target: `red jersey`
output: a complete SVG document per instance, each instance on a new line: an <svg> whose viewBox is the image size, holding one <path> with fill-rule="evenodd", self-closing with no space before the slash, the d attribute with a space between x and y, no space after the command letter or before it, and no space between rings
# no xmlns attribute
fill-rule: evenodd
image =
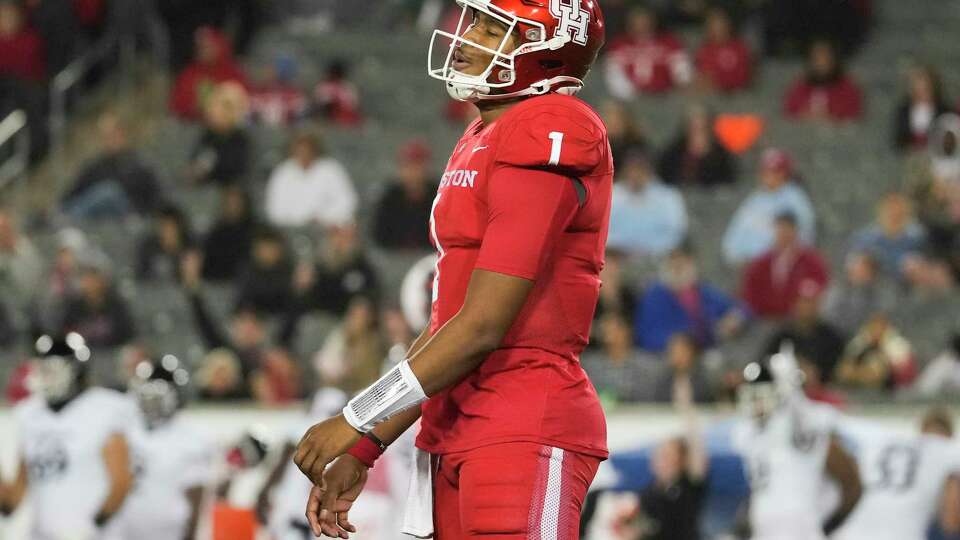
<svg viewBox="0 0 960 540"><path fill-rule="evenodd" d="M752 60L750 50L746 43L738 38L723 43L707 42L703 44L696 54L696 61L698 69L702 75L706 76L715 89L724 92L731 92L743 89L749 85L752 75Z"/></svg>
<svg viewBox="0 0 960 540"><path fill-rule="evenodd" d="M619 66L634 85L637 90L646 93L660 93L668 91L678 84L685 83L690 75L690 64L688 56L680 40L668 33L662 33L651 39L639 40L626 36L616 39L609 47L609 58Z"/></svg>
<svg viewBox="0 0 960 540"><path fill-rule="evenodd" d="M610 212L613 165L606 129L596 112L575 97L551 94L519 102L491 125L484 126L479 119L468 127L449 160L433 205L430 226L431 238L439 254L433 292L431 331L436 332L461 309L472 272L479 268L535 281L527 301L496 351L490 354L476 370L459 383L426 401L417 446L432 453L450 453L503 442L536 442L603 458L607 457L605 417L594 389L579 363L579 355L587 343L598 295Z"/></svg>

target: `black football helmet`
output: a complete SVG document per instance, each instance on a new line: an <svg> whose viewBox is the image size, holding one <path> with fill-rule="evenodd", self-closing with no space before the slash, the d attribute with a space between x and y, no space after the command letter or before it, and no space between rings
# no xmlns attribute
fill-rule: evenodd
<svg viewBox="0 0 960 540"><path fill-rule="evenodd" d="M152 429L169 421L187 402L190 377L188 371L182 366L180 361L173 355L165 355L159 361L153 360L145 360L136 366L134 377L129 384L130 391L136 399L145 418L148 428Z"/></svg>
<svg viewBox="0 0 960 540"><path fill-rule="evenodd" d="M62 336L43 335L36 340L34 366L29 379L29 385L32 391L42 396L53 410L58 411L84 390L88 383L91 352L80 334L72 332Z"/></svg>

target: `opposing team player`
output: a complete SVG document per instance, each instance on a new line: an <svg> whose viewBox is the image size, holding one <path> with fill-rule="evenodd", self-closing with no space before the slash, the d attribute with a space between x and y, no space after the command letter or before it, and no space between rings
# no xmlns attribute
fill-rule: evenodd
<svg viewBox="0 0 960 540"><path fill-rule="evenodd" d="M856 505L862 491L857 465L848 452L843 449L835 432L836 411L827 405L809 402L800 389L802 377L791 352L785 349L763 363L751 363L744 370L745 381L738 391L738 403L744 417L734 429L733 440L735 447L742 456L747 470L751 493L749 504L749 524L753 540L815 540L825 538L842 524ZM835 508L823 508L830 489L827 478L832 479L840 490L840 499Z"/></svg>
<svg viewBox="0 0 960 540"><path fill-rule="evenodd" d="M316 485L307 510L315 533L346 537L351 530L347 509L362 487L366 467L422 414L422 427L417 439L420 467L409 503L406 530L420 535L433 534L441 540L493 535L499 538L577 538L580 506L600 462L607 457L605 420L597 396L577 359L587 341L598 294L609 217L613 167L605 126L591 108L575 97L605 40L605 23L597 0L459 0L463 12L456 33L434 32L429 75L443 81L452 97L475 103L481 112L454 148L433 205L429 231L438 253L430 324L398 366L347 404L342 414L312 427L300 444L294 460ZM350 450L325 473L323 467Z"/></svg>
<svg viewBox="0 0 960 540"><path fill-rule="evenodd" d="M835 540L925 540L930 524L939 512L942 529L951 534L960 533L960 476L960 446L952 439L953 423L949 410L934 408L927 413L921 423L920 434L910 435L892 432L888 429L857 419L844 419L840 424L840 431L852 444L864 481L864 496L848 520L830 537Z"/></svg>
<svg viewBox="0 0 960 540"><path fill-rule="evenodd" d="M90 352L80 334L70 333L65 338L41 337L36 342L37 359L31 375L31 384L36 393L16 408L14 414L17 427L20 457L19 471L14 484L7 489L7 511L13 511L26 499L32 512L30 540L94 540L106 537L106 531L116 524L110 523L123 505L132 485L132 478L128 445L129 432L137 418L134 404L124 395L107 389L88 387Z"/></svg>
<svg viewBox="0 0 960 540"><path fill-rule="evenodd" d="M215 447L202 430L198 429L178 414L187 402L189 375L175 356L167 355L158 361L143 361L135 367L135 376L129 385L129 391L135 397L142 414L142 425L130 434L131 459L135 478L133 489L110 530L110 540L181 540L195 538L205 486L212 482L213 462Z"/></svg>

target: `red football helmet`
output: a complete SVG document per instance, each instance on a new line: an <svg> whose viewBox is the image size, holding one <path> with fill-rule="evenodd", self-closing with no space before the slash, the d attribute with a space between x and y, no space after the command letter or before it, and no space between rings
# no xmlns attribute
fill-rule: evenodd
<svg viewBox="0 0 960 540"><path fill-rule="evenodd" d="M428 73L432 77L446 82L448 91L453 98L463 101L493 100L545 94L552 91L573 95L581 89L585 78L605 41L605 24L598 0L457 0L463 9L455 35L438 29L433 33L428 59ZM481 45L464 37L471 27L475 12L481 12L506 25L507 31L497 50ZM464 44L494 55L491 63L481 75L468 75L453 69L454 52ZM519 44L512 52L503 51L511 34L519 37ZM444 55L442 40L450 41ZM442 60L442 65L434 66Z"/></svg>

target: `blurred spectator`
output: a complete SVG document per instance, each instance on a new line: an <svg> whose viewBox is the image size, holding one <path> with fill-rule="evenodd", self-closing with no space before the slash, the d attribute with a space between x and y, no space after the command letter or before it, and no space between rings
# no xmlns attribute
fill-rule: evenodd
<svg viewBox="0 0 960 540"><path fill-rule="evenodd" d="M598 323L598 340L600 347L588 350L583 356L582 364L591 381L602 398L624 402L651 401L655 394L655 386L668 370L667 366L651 357L644 355L634 348L631 327L623 317L615 313L608 313Z"/></svg>
<svg viewBox="0 0 960 540"><path fill-rule="evenodd" d="M279 231L269 228L263 227L256 231L253 238L250 264L238 276L237 305L248 305L258 312L273 314L285 313L293 299L293 272L294 264L286 241Z"/></svg>
<svg viewBox="0 0 960 540"><path fill-rule="evenodd" d="M392 366L406 359L408 350L416 336L404 316L402 308L398 307L390 307L382 310L380 315L382 332L388 349L386 361Z"/></svg>
<svg viewBox="0 0 960 540"><path fill-rule="evenodd" d="M927 148L929 134L933 128L937 118L950 111L950 106L944 94L942 82L939 74L933 66L917 66L910 70L908 94L903 97L894 114L894 130L893 137L894 147L899 150L918 150Z"/></svg>
<svg viewBox="0 0 960 540"><path fill-rule="evenodd" d="M880 313L873 316L853 338L847 346L842 359L836 368L835 379L837 383L851 388L874 389L903 389L916 379L917 369L910 344L891 323L885 314Z"/></svg>
<svg viewBox="0 0 960 540"><path fill-rule="evenodd" d="M610 99L604 102L601 109L604 122L606 126L613 157L615 170L619 170L622 164L621 156L632 148L642 148L647 146L647 138L641 125L636 122L634 116L624 102Z"/></svg>
<svg viewBox="0 0 960 540"><path fill-rule="evenodd" d="M677 86L687 85L691 77L691 63L681 41L671 33L659 29L656 15L650 8L638 7L629 12L626 32L612 40L607 50L606 67L607 88L616 99L630 100L638 93L663 93Z"/></svg>
<svg viewBox="0 0 960 540"><path fill-rule="evenodd" d="M10 310L4 303L3 301L0 301L0 346L8 347L15 341L17 333L16 329L14 327Z"/></svg>
<svg viewBox="0 0 960 540"><path fill-rule="evenodd" d="M918 156L911 160L909 178L911 195L916 203L920 220L926 228L932 255L948 264L954 273L954 280L960 281L960 116L949 112L937 119L928 143L929 150L926 155Z"/></svg>
<svg viewBox="0 0 960 540"><path fill-rule="evenodd" d="M352 299L357 296L362 296L376 301L379 297L379 281L375 270L361 244L356 224L328 228L323 251L315 263L302 265L297 269L294 281L295 300L290 306L288 327L293 333L297 319L305 313L311 311L322 311L339 317L344 315ZM284 342L292 340L292 335L284 338Z"/></svg>
<svg viewBox="0 0 960 540"><path fill-rule="evenodd" d="M681 378L674 385L673 398L675 411L683 418L683 436L672 438L661 444L654 451L651 461L652 483L640 493L640 511L647 520L640 537L644 540L697 540L701 537L700 524L707 493L707 477L709 461L701 427L693 404L695 392L689 380Z"/></svg>
<svg viewBox="0 0 960 540"><path fill-rule="evenodd" d="M58 73L67 67L77 56L83 43L79 38L82 30L79 18L74 5L70 2L62 0L29 0L19 3L27 9L28 19L39 34L45 58L46 72L50 77Z"/></svg>
<svg viewBox="0 0 960 540"><path fill-rule="evenodd" d="M137 258L136 276L139 281L157 281L173 283L179 280L181 259L194 245L193 235L186 215L177 207L170 205L159 210L153 220L152 227L140 241Z"/></svg>
<svg viewBox="0 0 960 540"><path fill-rule="evenodd" d="M925 397L933 397L941 395L960 395L960 333L954 333L946 349L939 355L927 364L913 388L921 395Z"/></svg>
<svg viewBox="0 0 960 540"><path fill-rule="evenodd" d="M287 404L303 397L302 376L297 363L286 349L275 347L266 350L261 359L258 369L253 372L250 378L250 382L253 396L259 404L270 405L278 405Z"/></svg>
<svg viewBox="0 0 960 540"><path fill-rule="evenodd" d="M204 131L192 151L189 174L190 178L194 183L228 185L242 182L247 174L252 160L252 150L249 137L243 125L243 121L248 107L248 98L244 89L239 85L232 83L226 83L216 87L206 105Z"/></svg>
<svg viewBox="0 0 960 540"><path fill-rule="evenodd" d="M67 193L61 198L61 206L67 215L77 220L119 217L132 213L147 217L162 204L162 196L154 170L141 158L131 144L126 125L116 114L107 112L100 117L97 125L101 148L100 153L83 167Z"/></svg>
<svg viewBox="0 0 960 540"><path fill-rule="evenodd" d="M735 159L721 144L714 133L712 116L703 105L695 105L688 108L685 125L664 152L659 161L658 168L661 177L669 184L701 186L705 187L733 183L736 178L736 166Z"/></svg>
<svg viewBox="0 0 960 540"><path fill-rule="evenodd" d="M776 233L775 220L780 214L791 213L795 218L800 240L804 243L813 245L815 233L815 219L813 206L807 194L793 179L795 173L792 158L783 150L771 148L765 151L762 158L758 189L748 196L736 211L723 237L723 255L730 265L739 265L761 255L774 245Z"/></svg>
<svg viewBox="0 0 960 540"><path fill-rule="evenodd" d="M271 64L265 68L265 75L262 80L251 89L250 97L251 115L257 121L272 126L282 126L289 125L302 117L306 114L308 105L306 95L296 84L298 66L292 57L284 55L278 55Z"/></svg>
<svg viewBox="0 0 960 540"><path fill-rule="evenodd" d="M760 356L761 359L777 353L785 342L791 343L799 360L811 363L823 377L824 383L828 383L832 380L835 368L844 350L846 338L840 331L820 317L820 291L814 286L802 288L800 296L794 304L791 318L778 329L768 340Z"/></svg>
<svg viewBox="0 0 960 540"><path fill-rule="evenodd" d="M0 208L0 296L11 308L24 309L31 301L33 296L38 290L42 274L43 261L30 239L20 233L16 215L10 210Z"/></svg>
<svg viewBox="0 0 960 540"><path fill-rule="evenodd" d="M209 351L202 362L196 380L201 396L210 399L237 399L248 398L253 395L252 382L265 362L266 353L270 350L266 325L261 313L251 304L238 303L231 316L228 333L224 332L219 321L212 314L202 294L201 263L199 255L191 254L182 259L181 281L189 301L194 324ZM285 373L281 365L276 371ZM284 392L285 385L277 391ZM281 382L288 379L281 377Z"/></svg>
<svg viewBox="0 0 960 540"><path fill-rule="evenodd" d="M158 11L169 32L171 51L171 66L175 72L189 64L195 56L195 38L197 31L205 27L224 28L231 26L234 32L236 48L239 53L243 54L254 37L256 29L266 19L260 13L260 3L255 0L206 0L199 2L188 0L165 0L157 4Z"/></svg>
<svg viewBox="0 0 960 540"><path fill-rule="evenodd" d="M736 34L729 14L721 8L713 8L708 12L705 24L705 39L696 53L696 61L699 77L698 82L700 87L711 92L730 93L745 89L750 85L752 77L753 61L750 49L746 41Z"/></svg>
<svg viewBox="0 0 960 540"><path fill-rule="evenodd" d="M922 227L914 219L911 203L905 195L896 192L885 195L877 206L875 223L856 233L851 241L852 251L868 253L876 259L880 271L886 277L906 283L923 283L930 268L923 255L926 245L925 234Z"/></svg>
<svg viewBox="0 0 960 540"><path fill-rule="evenodd" d="M741 287L742 296L755 315L765 318L779 318L787 316L792 312L794 304L803 293L804 288L819 292L825 290L829 280L828 264L816 249L803 243L798 236L796 218L788 213L777 217L775 221L775 239L772 249L752 262L744 269Z"/></svg>
<svg viewBox="0 0 960 540"><path fill-rule="evenodd" d="M328 334L322 348L318 352L314 360L317 371L324 380L338 380L339 384L349 395L366 387L379 377L387 350L379 332L377 313L373 303L363 296L356 296L351 301L344 317L342 324Z"/></svg>
<svg viewBox="0 0 960 540"><path fill-rule="evenodd" d="M275 168L268 181L266 188L266 217L273 225L287 227L301 227L312 224L324 226L349 224L353 221L358 202L357 195L349 175L340 162L328 154L323 141L319 135L303 132L295 136L291 142L289 158Z"/></svg>
<svg viewBox="0 0 960 540"><path fill-rule="evenodd" d="M170 98L170 110L183 120L200 120L206 107L206 103L218 85L225 82L234 82L246 87L247 77L239 63L234 59L231 45L227 36L218 30L210 27L205 27L197 30L194 36L195 50L194 61L178 74Z"/></svg>
<svg viewBox="0 0 960 540"><path fill-rule="evenodd" d="M803 391L807 398L815 402L825 403L837 408L844 408L847 402L845 396L841 393L832 388L825 383L820 367L805 357L799 357L798 364L803 376Z"/></svg>
<svg viewBox="0 0 960 540"><path fill-rule="evenodd" d="M643 294L639 302L634 324L636 341L643 350L663 353L671 336L681 333L689 335L698 348L707 348L713 346L717 340L732 337L740 330L748 316L746 310L733 299L718 289L700 280L694 255L686 248L677 248L662 265L659 281L651 285Z"/></svg>
<svg viewBox="0 0 960 540"><path fill-rule="evenodd" d="M356 127L362 124L363 118L360 107L360 97L355 85L349 79L349 67L345 60L335 60L328 65L324 80L319 83L314 90L314 100L317 111L321 116L336 125L343 127Z"/></svg>
<svg viewBox="0 0 960 540"><path fill-rule="evenodd" d="M665 353L666 363L669 368L669 372L665 373L658 382L655 391L654 401L667 404L677 398L677 394L685 391L689 387L693 401L704 403L713 401L713 393L709 379L702 362L701 350L692 335L680 332L670 337Z"/></svg>
<svg viewBox="0 0 960 540"><path fill-rule="evenodd" d="M203 241L202 246L204 279L215 282L233 281L248 263L252 249L254 232L257 225L252 211L250 195L239 186L229 186L221 189L219 215Z"/></svg>
<svg viewBox="0 0 960 540"><path fill-rule="evenodd" d="M607 247L636 256L663 256L678 246L686 236L688 228L688 218L682 194L675 188L665 185L656 175L646 151L637 148L628 150L623 159L623 166L613 187L611 212Z"/></svg>
<svg viewBox="0 0 960 540"><path fill-rule="evenodd" d="M605 260L605 264L601 272L601 286L598 303L595 313L595 320L599 320L609 314L617 315L624 318L631 327L636 308L637 296L633 286L628 277L624 275L627 264L627 257L619 251L607 249Z"/></svg>
<svg viewBox="0 0 960 540"><path fill-rule="evenodd" d="M844 279L835 280L826 294L823 307L823 315L826 320L845 333L852 334L858 329L876 312L887 312L894 308L896 300L895 290L879 276L877 261L869 253L853 252L846 257Z"/></svg>
<svg viewBox="0 0 960 540"><path fill-rule="evenodd" d="M36 299L32 315L33 332L38 335L56 333L61 327L64 308L67 299L75 297L78 293L80 266L80 258L92 256L94 248L89 244L83 232L78 229L69 228L58 231L56 235L56 250L50 265L44 277L45 287L40 288L40 293Z"/></svg>
<svg viewBox="0 0 960 540"><path fill-rule="evenodd" d="M7 76L26 81L43 82L47 76L44 43L39 33L28 25L23 8L15 0L1 0L0 5L0 76Z"/></svg>
<svg viewBox="0 0 960 540"><path fill-rule="evenodd" d="M428 227L436 187L430 180L434 177L429 171L430 150L425 141L417 139L406 143L398 153L397 167L398 178L392 179L379 201L375 210L373 237L379 246L387 249L400 250L429 250L431 246Z"/></svg>
<svg viewBox="0 0 960 540"><path fill-rule="evenodd" d="M836 54L833 45L826 41L817 41L810 48L807 68L807 72L795 81L786 94L784 100L784 111L789 118L800 119L829 120L838 122L859 119L863 113L863 97L861 89L846 73Z"/></svg>
<svg viewBox="0 0 960 540"><path fill-rule="evenodd" d="M104 257L87 253L85 258L81 261L77 293L67 300L64 313L62 332L76 332L82 335L90 347L118 347L128 344L136 335L133 318L126 301L121 298L114 285L110 273L110 262Z"/></svg>

